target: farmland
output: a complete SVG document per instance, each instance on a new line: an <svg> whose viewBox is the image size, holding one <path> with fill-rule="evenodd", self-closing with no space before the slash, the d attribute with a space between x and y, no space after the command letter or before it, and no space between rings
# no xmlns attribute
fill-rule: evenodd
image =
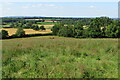
<svg viewBox="0 0 120 80"><path fill-rule="evenodd" d="M3 67L2 74L3 78L118 78L118 39L83 39L67 38L52 36L44 36L44 37L24 38L19 39L3 40L2 42L3 48L2 53L3 58L2 59L3 63ZM49 38L51 37L54 37L54 39Z"/></svg>
<svg viewBox="0 0 120 80"><path fill-rule="evenodd" d="M43 22L39 22L35 24L32 25L37 25L39 26L37 27L44 26L46 30L42 31L44 30L38 30L28 29L24 29L26 35L27 34L40 34L38 33L43 34L48 33L52 33L51 28L54 26L55 22L54 22L49 19L48 21ZM10 27L10 24L12 23L8 23L5 25L0 25L1 29L0 27L0 30L4 30L8 31L8 35L11 36L16 33L17 29L17 27L14 28ZM43 19L26 19L25 20L30 21L34 21L37 20L35 21L41 20ZM20 25L23 23L18 23Z"/></svg>
<svg viewBox="0 0 120 80"><path fill-rule="evenodd" d="M55 22L38 22L36 23L44 25L49 24L55 24Z"/></svg>
<svg viewBox="0 0 120 80"><path fill-rule="evenodd" d="M47 33L51 33L51 30L49 29L44 30L46 31L39 31L41 30L37 31L36 31L32 29L24 29L25 33L28 34L34 34L43 33L41 34ZM9 36L10 36L16 33L17 29L13 28L1 28L0 30L4 30L8 31Z"/></svg>
<svg viewBox="0 0 120 80"><path fill-rule="evenodd" d="M1 33L0 33L3 40L1 40L2 44L2 77L5 78L118 78L118 39L120 36L120 20L115 20L108 17L88 18L49 18L43 17L43 19L39 18L32 17L30 18L3 18L3 28L1 28Z"/></svg>

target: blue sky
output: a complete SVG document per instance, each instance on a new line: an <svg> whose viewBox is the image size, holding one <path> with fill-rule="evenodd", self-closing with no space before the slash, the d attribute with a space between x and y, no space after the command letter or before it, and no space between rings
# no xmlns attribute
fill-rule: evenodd
<svg viewBox="0 0 120 80"><path fill-rule="evenodd" d="M1 16L44 16L61 17L94 17L103 16L114 17L118 17L118 2L3 2L2 9L2 15L0 15Z"/></svg>

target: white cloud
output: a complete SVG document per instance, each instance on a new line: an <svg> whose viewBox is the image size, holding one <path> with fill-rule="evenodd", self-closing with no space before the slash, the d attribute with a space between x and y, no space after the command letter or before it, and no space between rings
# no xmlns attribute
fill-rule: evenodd
<svg viewBox="0 0 120 80"><path fill-rule="evenodd" d="M11 10L11 8L6 8L6 10Z"/></svg>
<svg viewBox="0 0 120 80"><path fill-rule="evenodd" d="M97 8L95 6L91 5L91 6L88 7L92 8Z"/></svg>
<svg viewBox="0 0 120 80"><path fill-rule="evenodd" d="M12 5L14 3L10 2L6 2L7 5Z"/></svg>
<svg viewBox="0 0 120 80"><path fill-rule="evenodd" d="M30 8L33 7L31 8L43 7L58 7L56 5L52 4L30 4L22 6L22 8Z"/></svg>
<svg viewBox="0 0 120 80"><path fill-rule="evenodd" d="M22 6L22 8L29 8L29 6Z"/></svg>
<svg viewBox="0 0 120 80"><path fill-rule="evenodd" d="M55 5L51 4L46 5L50 7L55 7Z"/></svg>
<svg viewBox="0 0 120 80"><path fill-rule="evenodd" d="M35 5L33 6L40 7L55 7L57 5L51 4L37 4L39 5Z"/></svg>

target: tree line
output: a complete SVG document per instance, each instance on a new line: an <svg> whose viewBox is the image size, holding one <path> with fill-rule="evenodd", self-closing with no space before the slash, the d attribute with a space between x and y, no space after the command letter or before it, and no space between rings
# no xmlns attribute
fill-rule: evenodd
<svg viewBox="0 0 120 80"><path fill-rule="evenodd" d="M54 35L66 37L82 38L119 38L120 36L120 20L115 20L108 17L97 17L93 19L86 19L88 20L82 19L84 20L80 19L82 20L75 20L73 21L74 20L61 21L61 22L54 25L52 29L51 29ZM72 25L71 23L72 22Z"/></svg>
<svg viewBox="0 0 120 80"><path fill-rule="evenodd" d="M60 19L62 20L58 22L52 27L51 31L52 29L52 34L54 35L66 37L83 38L120 38L120 20L116 19L112 19L108 17L98 17L94 18L80 18L82 19L77 18L67 19L68 18L64 19ZM40 26L40 27L36 24L32 23L32 21L24 23L22 19L18 20L22 23L16 22L11 22L10 27L13 28L18 28L18 30L17 30L15 35L12 36L14 36L21 37L25 35L25 33L23 29L28 29L41 30L45 30L44 26ZM0 33L1 36L2 34L1 38L7 38L8 36L8 32L4 30L3 29Z"/></svg>
<svg viewBox="0 0 120 80"><path fill-rule="evenodd" d="M42 24L40 27L36 24L34 24L30 22L26 23L11 23L9 27L12 28L20 28L27 29L40 30L46 30Z"/></svg>

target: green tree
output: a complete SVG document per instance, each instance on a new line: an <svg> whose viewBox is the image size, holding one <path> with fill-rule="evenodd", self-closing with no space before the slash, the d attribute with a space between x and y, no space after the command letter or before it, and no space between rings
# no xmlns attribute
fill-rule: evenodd
<svg viewBox="0 0 120 80"><path fill-rule="evenodd" d="M0 33L0 38L4 39L8 37L9 35L8 36L8 31L4 30L1 30Z"/></svg>
<svg viewBox="0 0 120 80"><path fill-rule="evenodd" d="M33 30L40 30L39 26L37 25L33 25L32 28L33 26Z"/></svg>
<svg viewBox="0 0 120 80"><path fill-rule="evenodd" d="M73 30L73 34L75 38L79 38L83 36L83 25L80 23L78 23L74 25Z"/></svg>
<svg viewBox="0 0 120 80"><path fill-rule="evenodd" d="M26 27L29 28L33 29L33 27L32 23L28 22L27 24L26 22Z"/></svg>
<svg viewBox="0 0 120 80"><path fill-rule="evenodd" d="M68 37L74 37L73 32L73 26L63 26L63 28L62 26L60 30L59 30L57 35L59 36Z"/></svg>
<svg viewBox="0 0 120 80"><path fill-rule="evenodd" d="M97 17L92 20L97 24L95 25L99 25L101 27L105 27L112 23L112 19L108 17Z"/></svg>
<svg viewBox="0 0 120 80"><path fill-rule="evenodd" d="M22 28L18 28L15 34L17 37L24 37L25 36L25 32Z"/></svg>
<svg viewBox="0 0 120 80"><path fill-rule="evenodd" d="M59 31L61 28L62 27L64 27L64 24L60 23L58 23L54 25L51 30L53 31L51 32L55 35L57 35Z"/></svg>
<svg viewBox="0 0 120 80"><path fill-rule="evenodd" d="M106 33L107 38L108 37L117 38L119 37L120 39L120 26L117 26L117 24L112 24L111 22L111 24L107 26Z"/></svg>
<svg viewBox="0 0 120 80"><path fill-rule="evenodd" d="M93 21L88 28L89 29L86 29L84 33L85 37L96 38L100 38L102 35L101 28L100 30L100 25L97 24Z"/></svg>
<svg viewBox="0 0 120 80"><path fill-rule="evenodd" d="M44 25L40 26L40 30L46 30L44 26L42 26Z"/></svg>
<svg viewBox="0 0 120 80"><path fill-rule="evenodd" d="M8 26L11 28L15 28L15 27L14 23L12 23Z"/></svg>

